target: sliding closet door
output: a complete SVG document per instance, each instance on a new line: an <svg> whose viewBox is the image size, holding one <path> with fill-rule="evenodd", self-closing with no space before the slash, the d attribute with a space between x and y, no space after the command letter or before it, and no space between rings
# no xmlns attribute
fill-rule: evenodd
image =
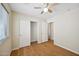
<svg viewBox="0 0 79 59"><path fill-rule="evenodd" d="M22 20L24 19L20 20L20 47L29 46L30 44L30 21L26 20Z"/></svg>
<svg viewBox="0 0 79 59"><path fill-rule="evenodd" d="M42 22L41 30L42 29L41 34L42 36L41 35L42 39L42 42L44 42L48 41L48 24L46 22Z"/></svg>
<svg viewBox="0 0 79 59"><path fill-rule="evenodd" d="M38 43L42 43L42 39L41 30L42 32L41 25L42 25L41 22L38 22L37 25L37 41Z"/></svg>

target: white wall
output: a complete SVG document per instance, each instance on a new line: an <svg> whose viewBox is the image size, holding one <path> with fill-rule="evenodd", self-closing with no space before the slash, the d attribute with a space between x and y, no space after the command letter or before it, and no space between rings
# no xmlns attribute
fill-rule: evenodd
<svg viewBox="0 0 79 59"><path fill-rule="evenodd" d="M4 4L7 9L9 12L9 36L0 46L0 55L10 55L11 51L11 50L12 42L11 44L12 36L12 23L11 12L10 8L8 4Z"/></svg>
<svg viewBox="0 0 79 59"><path fill-rule="evenodd" d="M19 31L20 31L19 29L20 25L19 24L20 20L19 22L20 18L18 18L18 16L12 12L13 25L13 36L12 45L12 49L16 48L14 49L19 48ZM20 17L20 16L19 15L19 17Z"/></svg>
<svg viewBox="0 0 79 59"><path fill-rule="evenodd" d="M73 9L67 12L66 12L63 14L59 16L54 18L55 22L54 23L54 38L55 44L56 44L62 47L72 51L73 52L74 52L79 54L79 9L77 8L75 9Z"/></svg>
<svg viewBox="0 0 79 59"><path fill-rule="evenodd" d="M37 41L37 22L30 22L31 24L31 42L33 42Z"/></svg>

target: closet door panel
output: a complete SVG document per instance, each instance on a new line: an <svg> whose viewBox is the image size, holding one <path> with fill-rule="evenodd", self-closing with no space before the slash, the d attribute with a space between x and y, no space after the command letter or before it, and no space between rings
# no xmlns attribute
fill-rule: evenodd
<svg viewBox="0 0 79 59"><path fill-rule="evenodd" d="M30 21L24 20L20 20L20 47L22 47L30 45Z"/></svg>
<svg viewBox="0 0 79 59"><path fill-rule="evenodd" d="M38 22L37 27L37 39L38 43L42 43L42 39L41 30L42 32L41 26L42 26L41 22Z"/></svg>
<svg viewBox="0 0 79 59"><path fill-rule="evenodd" d="M42 42L44 42L48 41L48 26L46 22L42 22Z"/></svg>

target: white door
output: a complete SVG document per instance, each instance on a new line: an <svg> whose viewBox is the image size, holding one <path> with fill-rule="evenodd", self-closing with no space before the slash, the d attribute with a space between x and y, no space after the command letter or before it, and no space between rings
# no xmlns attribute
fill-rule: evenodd
<svg viewBox="0 0 79 59"><path fill-rule="evenodd" d="M41 33L42 29L41 28L42 24L43 23L39 22L37 24L37 41L38 43L42 43L42 34L41 36L42 32Z"/></svg>
<svg viewBox="0 0 79 59"><path fill-rule="evenodd" d="M25 20L21 19L23 20L20 20L20 47L29 46L30 44L30 21Z"/></svg>
<svg viewBox="0 0 79 59"><path fill-rule="evenodd" d="M46 22L42 22L42 26L41 27L42 31L41 32L42 38L42 42L44 42L48 41L48 24Z"/></svg>
<svg viewBox="0 0 79 59"><path fill-rule="evenodd" d="M37 42L40 43L48 41L48 24L46 22L40 21L42 22L38 22L37 27Z"/></svg>

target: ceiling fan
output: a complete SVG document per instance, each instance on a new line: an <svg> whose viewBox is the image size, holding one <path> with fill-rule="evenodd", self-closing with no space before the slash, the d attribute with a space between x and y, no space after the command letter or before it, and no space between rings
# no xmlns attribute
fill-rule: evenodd
<svg viewBox="0 0 79 59"><path fill-rule="evenodd" d="M41 15L42 14L45 12L53 13L52 12L51 5L48 3L46 3L46 7L42 10L44 11L41 11Z"/></svg>
<svg viewBox="0 0 79 59"><path fill-rule="evenodd" d="M46 12L52 13L53 11L53 7L59 3L44 3L42 4L46 6L44 8L42 12L41 10L41 14L45 13ZM41 9L43 7L33 7L36 9Z"/></svg>

